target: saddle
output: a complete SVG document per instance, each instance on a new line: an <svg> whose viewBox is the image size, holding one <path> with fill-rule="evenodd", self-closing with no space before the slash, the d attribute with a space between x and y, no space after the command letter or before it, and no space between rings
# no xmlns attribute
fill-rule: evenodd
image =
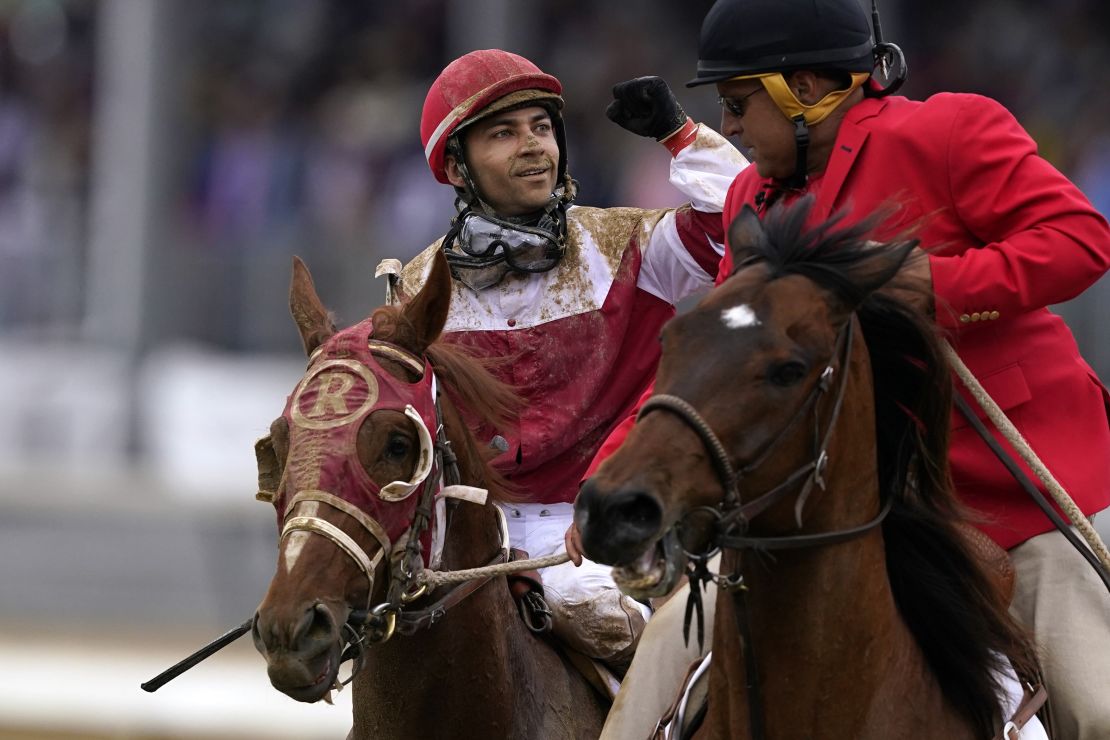
<svg viewBox="0 0 1110 740"><path fill-rule="evenodd" d="M1015 571L1009 557L1008 553L980 530L967 524L959 523L958 529L972 553L984 566L986 572L992 584L1003 598L1005 604L1010 604L1014 590Z"/></svg>
<svg viewBox="0 0 1110 740"><path fill-rule="evenodd" d="M648 740L684 740L692 737L704 719L708 704L708 668L711 663L711 652L691 663L680 686L678 694L659 720L654 731Z"/></svg>

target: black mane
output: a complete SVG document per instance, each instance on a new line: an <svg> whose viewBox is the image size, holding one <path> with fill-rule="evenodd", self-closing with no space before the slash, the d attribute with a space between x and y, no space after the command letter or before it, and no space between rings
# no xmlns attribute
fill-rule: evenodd
<svg viewBox="0 0 1110 740"><path fill-rule="evenodd" d="M813 200L806 197L793 206L773 208L763 219L764 234L737 259L737 264L757 260L769 267L772 279L792 274L805 276L855 308L869 353L875 402L880 495L894 501L883 527L888 574L896 603L948 700L980 730L983 737L993 736L1001 714L999 678L1008 656L1020 676L1031 677L1037 672L1035 653L1024 629L1011 618L997 591L956 526L971 519L954 494L948 467L949 422L953 390L950 368L941 352L941 339L931 318L894 296L915 289L894 279L882 291L858 281L859 265L879 254L889 254L900 265L917 243L904 235L879 244L868 238L893 212L884 210L853 226L842 227L843 211L817 227L806 227Z"/></svg>

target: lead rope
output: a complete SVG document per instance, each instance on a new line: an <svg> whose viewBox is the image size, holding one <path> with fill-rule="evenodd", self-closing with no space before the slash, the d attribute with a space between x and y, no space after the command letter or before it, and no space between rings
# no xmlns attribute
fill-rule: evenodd
<svg viewBox="0 0 1110 740"><path fill-rule="evenodd" d="M439 571L423 570L419 578L420 583L427 584L430 590L442 585L458 583L488 577L494 577L534 569L539 569L562 564L570 560L569 556L565 552L554 555L493 565L453 571Z"/></svg>
<svg viewBox="0 0 1110 740"><path fill-rule="evenodd" d="M953 369L991 421L1044 485L1056 503L1083 537L1105 569L1110 570L1110 554L1097 532L1075 502L1038 457L1021 434L997 404L989 395L948 342L942 339L942 351Z"/></svg>
<svg viewBox="0 0 1110 740"><path fill-rule="evenodd" d="M430 592L442 585L453 584L557 565L568 562L570 557L565 552L541 558L522 560L453 571L441 571L422 569L416 578L417 585L425 587L424 592ZM448 486L457 486L460 482L460 475L457 464L457 458L446 435L440 407L437 401L436 407L437 419L437 447L441 454L444 479ZM508 547L507 531L503 520L503 514L499 514L502 518L502 546Z"/></svg>

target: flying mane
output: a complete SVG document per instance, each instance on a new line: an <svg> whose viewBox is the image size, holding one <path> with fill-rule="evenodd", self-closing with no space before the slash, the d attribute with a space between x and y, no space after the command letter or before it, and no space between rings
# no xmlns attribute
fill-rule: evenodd
<svg viewBox="0 0 1110 740"><path fill-rule="evenodd" d="M793 207L771 209L764 219L764 236L736 264L759 260L767 265L772 279L794 274L805 276L854 306L869 351L875 400L879 483L882 500L893 499L892 510L883 525L887 568L896 604L950 703L978 727L983 737L991 736L1000 713L1000 676L1008 656L1020 677L1036 676L1036 656L1025 631L1009 616L1005 605L956 525L971 517L956 498L948 468L949 421L953 390L950 370L940 351L940 337L931 319L893 295L912 286L889 284L890 289L868 294L852 278L851 268L878 250L901 252L904 260L917 242L904 235L882 245L868 240L868 235L891 214L883 211L853 226L842 227L843 212L818 227L806 227L813 200L807 197Z"/></svg>

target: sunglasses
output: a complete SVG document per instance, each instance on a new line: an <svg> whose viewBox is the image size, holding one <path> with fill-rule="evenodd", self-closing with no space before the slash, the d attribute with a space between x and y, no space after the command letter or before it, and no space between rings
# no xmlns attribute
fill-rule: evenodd
<svg viewBox="0 0 1110 740"><path fill-rule="evenodd" d="M762 85L751 92L738 98L718 96L718 104L735 117L740 118L744 116L746 112L746 103L749 98L756 94L766 90Z"/></svg>

